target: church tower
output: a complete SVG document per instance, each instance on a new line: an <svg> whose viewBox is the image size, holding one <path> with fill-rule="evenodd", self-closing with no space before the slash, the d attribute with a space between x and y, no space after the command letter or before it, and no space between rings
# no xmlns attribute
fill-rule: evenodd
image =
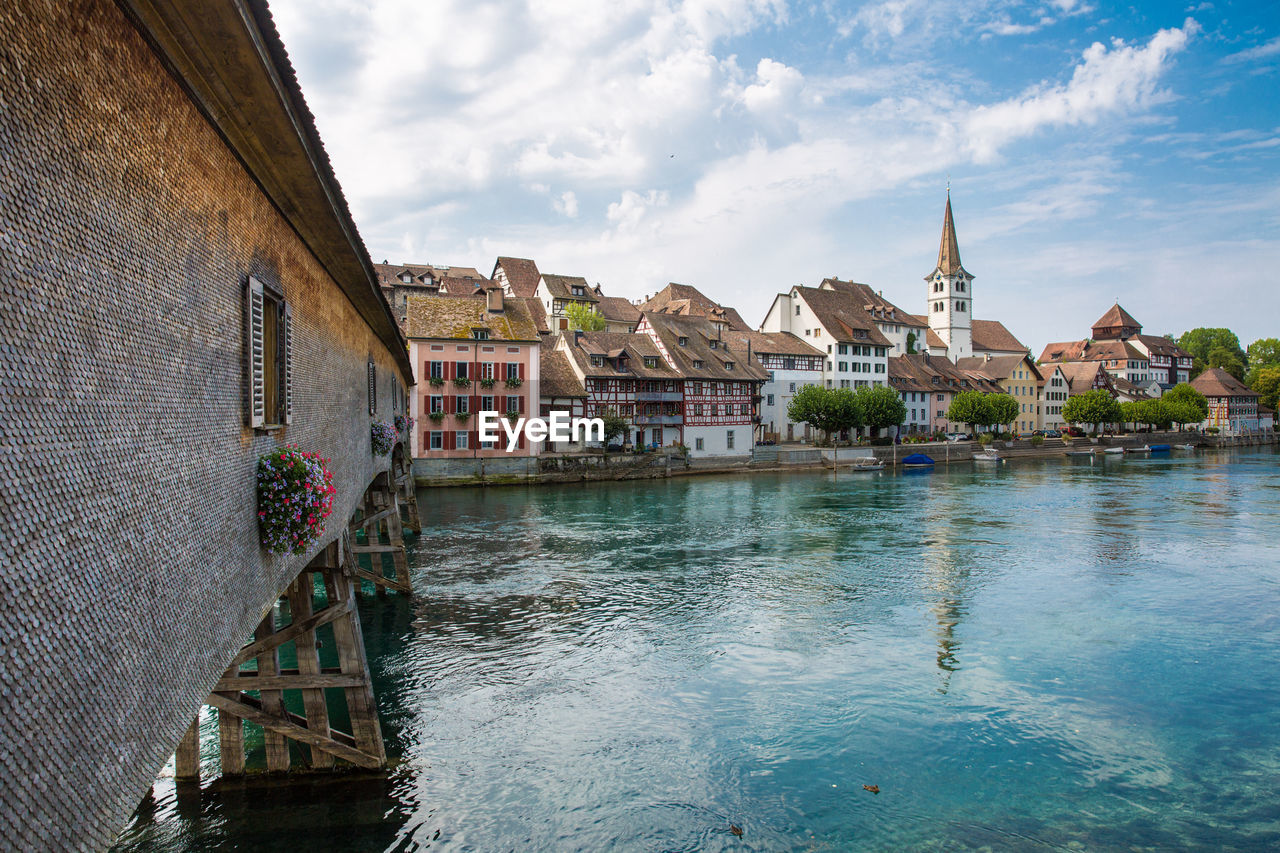
<svg viewBox="0 0 1280 853"><path fill-rule="evenodd" d="M937 265L925 279L928 286L928 326L947 344L947 357L952 360L973 356L972 335L972 297L971 284L974 278L961 265L953 219L949 188Z"/></svg>

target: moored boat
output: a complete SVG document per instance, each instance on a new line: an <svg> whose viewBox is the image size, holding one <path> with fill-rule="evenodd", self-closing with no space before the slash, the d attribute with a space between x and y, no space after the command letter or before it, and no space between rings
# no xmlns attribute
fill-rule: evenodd
<svg viewBox="0 0 1280 853"><path fill-rule="evenodd" d="M879 471L885 469L885 463L873 457L860 457L855 459L850 466L850 470L857 471Z"/></svg>
<svg viewBox="0 0 1280 853"><path fill-rule="evenodd" d="M1147 445L1140 446L1142 447L1127 448L1123 448L1123 452L1128 453L1148 453L1152 451L1151 447Z"/></svg>
<svg viewBox="0 0 1280 853"><path fill-rule="evenodd" d="M994 449L988 448L980 452L972 455L973 462L996 463L1002 461L1002 458Z"/></svg>
<svg viewBox="0 0 1280 853"><path fill-rule="evenodd" d="M903 458L902 462L903 468L923 468L932 467L937 463L930 457L921 453L914 453Z"/></svg>
<svg viewBox="0 0 1280 853"><path fill-rule="evenodd" d="M1156 444L1154 445L1150 445L1150 451L1154 453L1157 452L1167 452L1171 450L1171 445L1167 444Z"/></svg>
<svg viewBox="0 0 1280 853"><path fill-rule="evenodd" d="M1065 455L1069 457L1093 457L1095 452L1093 449L1087 449L1085 450L1069 450L1065 451Z"/></svg>
<svg viewBox="0 0 1280 853"><path fill-rule="evenodd" d="M1109 454L1122 454L1127 452L1126 448L1120 447L1109 447L1104 450L1104 453Z"/></svg>

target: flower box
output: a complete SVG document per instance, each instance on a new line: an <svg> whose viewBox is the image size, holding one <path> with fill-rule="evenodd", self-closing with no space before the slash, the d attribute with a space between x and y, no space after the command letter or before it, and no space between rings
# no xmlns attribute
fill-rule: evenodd
<svg viewBox="0 0 1280 853"><path fill-rule="evenodd" d="M453 381L454 385L459 388L469 388L471 384L469 377L456 377Z"/></svg>
<svg viewBox="0 0 1280 853"><path fill-rule="evenodd" d="M507 378L505 381L505 387L513 389L523 386L523 380L518 378Z"/></svg>
<svg viewBox="0 0 1280 853"><path fill-rule="evenodd" d="M374 457L384 456L391 452L396 440L397 433L392 424L387 422L376 422L371 425L371 447Z"/></svg>
<svg viewBox="0 0 1280 853"><path fill-rule="evenodd" d="M281 554L302 554L318 540L324 529L324 523L332 511L333 496L336 492L327 459L322 459L317 454L300 451L296 445L289 445L259 457L257 476L258 517L261 543L269 552Z"/></svg>

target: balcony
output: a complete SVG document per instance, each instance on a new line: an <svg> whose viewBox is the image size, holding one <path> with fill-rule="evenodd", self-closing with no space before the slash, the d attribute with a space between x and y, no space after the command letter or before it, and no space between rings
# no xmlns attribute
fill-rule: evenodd
<svg viewBox="0 0 1280 853"><path fill-rule="evenodd" d="M670 392L662 392L640 391L636 393L636 400L639 402L681 402L683 399L683 393L678 391Z"/></svg>
<svg viewBox="0 0 1280 853"><path fill-rule="evenodd" d="M683 423L683 415L652 415L638 414L631 419L636 426L643 425L659 426L680 425Z"/></svg>

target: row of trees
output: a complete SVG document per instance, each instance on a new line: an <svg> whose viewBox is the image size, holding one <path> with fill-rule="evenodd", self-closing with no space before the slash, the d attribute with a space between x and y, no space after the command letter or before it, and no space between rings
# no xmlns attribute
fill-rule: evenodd
<svg viewBox="0 0 1280 853"><path fill-rule="evenodd" d="M906 421L906 406L897 392L885 386L867 386L856 389L842 388L827 388L812 384L801 389L788 404L788 417L793 422L805 422L822 433L828 442L832 435L843 431L866 427L876 430L900 425Z"/></svg>
<svg viewBox="0 0 1280 853"><path fill-rule="evenodd" d="M954 396L947 413L947 419L952 422L968 424L971 430L976 431L977 427L1012 426L1020 413L1021 406L1016 398L1007 394L987 394L977 391L963 391Z"/></svg>
<svg viewBox="0 0 1280 853"><path fill-rule="evenodd" d="M1133 423L1137 425L1148 424L1163 430L1174 424L1181 425L1203 421L1208 416L1208 404L1206 398L1188 384L1182 383L1171 389L1158 399L1120 403L1105 390L1094 390L1069 398L1063 406L1062 415L1065 422L1079 424L1091 424L1095 434L1103 424Z"/></svg>

